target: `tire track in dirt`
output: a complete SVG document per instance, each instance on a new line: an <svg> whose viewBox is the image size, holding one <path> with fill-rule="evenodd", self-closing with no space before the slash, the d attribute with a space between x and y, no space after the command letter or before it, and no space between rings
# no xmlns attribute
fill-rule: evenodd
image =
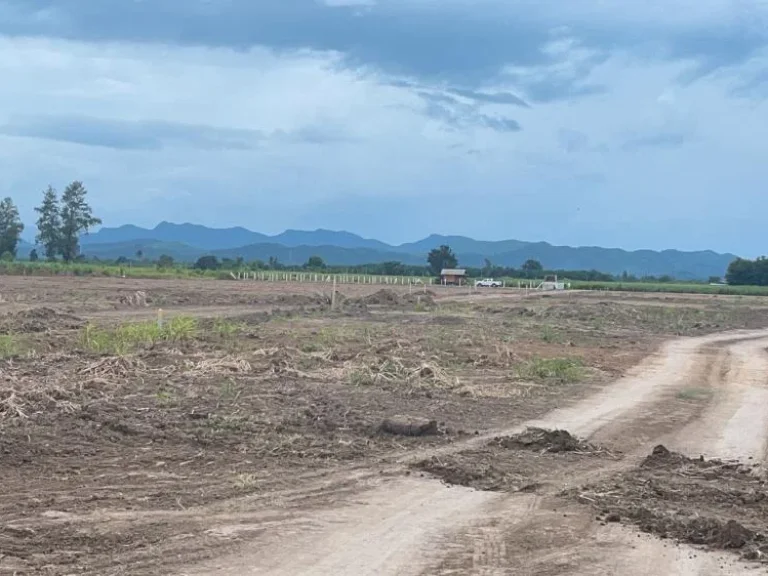
<svg viewBox="0 0 768 576"><path fill-rule="evenodd" d="M589 513L577 508L570 510L570 520L563 521L552 503L540 501L537 496L500 494L445 487L434 480L408 479L382 480L380 486L341 506L311 514L313 530L279 530L252 550L189 568L182 573L189 576L257 574L288 575L335 574L341 576L369 574L505 574L514 568L516 574L623 574L649 576L658 574L709 575L721 559L701 552L662 555L663 542L650 539L628 546L627 539L637 535L618 526L595 532ZM700 438L701 446L728 447L738 435L739 426L749 418L768 423L768 402L756 408L752 403L762 392L759 375L764 355L755 353L768 337L767 331L750 331L668 342L660 354L641 364L626 377L593 396L526 425L564 428L583 436L596 435L600 430L612 435L639 429L649 414L642 409L664 400L666 395L707 378L707 364L710 375L721 372L729 357L732 365L723 387L735 410L720 409L712 400L701 420L713 430L709 439ZM703 348L721 343L729 348L729 354L702 366ZM760 424L749 436L750 451L764 452L765 427ZM733 392L733 374L752 378L751 383ZM538 535L533 546L514 536L532 530ZM680 440L690 437L699 422L692 422L679 431ZM534 558L543 552L554 554L546 567ZM522 551L510 555L510 534ZM651 560L645 568L637 564L638 554ZM456 558L436 570L440 557ZM741 574L741 567L735 566L732 571L718 574ZM483 439L451 448L457 451Z"/></svg>
<svg viewBox="0 0 768 576"><path fill-rule="evenodd" d="M711 402L701 417L666 441L670 448L693 456L701 454L707 457L746 460L751 459L760 460L764 458L768 436L768 354L764 351L768 345L768 339L758 339L734 343L729 349L730 361L729 368L713 388Z"/></svg>

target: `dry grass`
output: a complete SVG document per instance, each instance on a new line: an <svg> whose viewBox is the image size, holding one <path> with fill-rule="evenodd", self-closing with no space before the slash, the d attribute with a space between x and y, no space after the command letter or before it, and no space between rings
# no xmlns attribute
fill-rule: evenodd
<svg viewBox="0 0 768 576"><path fill-rule="evenodd" d="M428 362L415 366L406 365L401 358L390 358L377 363L358 364L350 363L345 366L346 375L349 383L355 386L362 386L403 385L409 387L436 387L446 389L454 388L460 386L458 378L452 377L441 367L433 362Z"/></svg>
<svg viewBox="0 0 768 576"><path fill-rule="evenodd" d="M234 356L227 356L220 358L209 358L197 361L185 361L185 367L182 374L187 377L199 377L223 374L246 374L252 372L252 366L247 360Z"/></svg>

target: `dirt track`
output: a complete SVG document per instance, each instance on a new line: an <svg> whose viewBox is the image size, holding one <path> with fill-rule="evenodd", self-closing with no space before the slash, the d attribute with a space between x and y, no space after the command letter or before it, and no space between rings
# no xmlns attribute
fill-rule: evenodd
<svg viewBox="0 0 768 576"><path fill-rule="evenodd" d="M591 478L632 466L658 442L690 454L763 461L768 431L768 392L765 372L768 331L754 331L676 340L611 386L569 408L555 411L529 425L564 428L627 452L627 457L602 469L583 472L562 469L541 479L547 483L535 493L506 494L445 486L433 478L364 476L356 480L368 485L358 496L334 502L313 512L284 515L276 508L272 524L261 534L250 549L247 545L232 556L185 568L178 573L190 576L257 574L291 575L432 574L584 574L621 574L629 576L739 574L755 574L755 567L718 554L669 543L635 533L617 524L600 525L592 520L590 511L557 499L557 493ZM694 387L710 395L706 406L692 405L688 412L669 414L669 399ZM443 455L466 447L468 443L441 450ZM496 433L501 434L519 433L521 427ZM478 444L485 438L473 438L469 444Z"/></svg>

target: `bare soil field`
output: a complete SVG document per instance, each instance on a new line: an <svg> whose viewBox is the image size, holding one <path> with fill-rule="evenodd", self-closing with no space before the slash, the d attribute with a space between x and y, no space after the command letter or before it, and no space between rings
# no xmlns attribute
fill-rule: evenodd
<svg viewBox="0 0 768 576"><path fill-rule="evenodd" d="M573 293L556 295L372 286L340 286L333 300L327 286L252 282L2 277L0 295L0 574L198 574L754 574L768 551L764 475L768 423L768 303L758 298Z"/></svg>

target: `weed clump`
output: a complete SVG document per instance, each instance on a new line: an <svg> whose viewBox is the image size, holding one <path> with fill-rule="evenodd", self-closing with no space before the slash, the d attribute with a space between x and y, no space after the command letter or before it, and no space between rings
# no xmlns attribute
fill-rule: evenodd
<svg viewBox="0 0 768 576"><path fill-rule="evenodd" d="M87 351L99 354L123 355L142 348L147 348L163 342L182 342L194 339L198 333L198 320L192 317L178 316L170 319L163 323L151 321L125 324L112 328L103 328L89 324L84 327L80 334L80 345Z"/></svg>
<svg viewBox="0 0 768 576"><path fill-rule="evenodd" d="M582 360L575 358L533 358L517 367L516 373L518 378L524 380L550 382L564 384L577 382L584 378L584 366Z"/></svg>

